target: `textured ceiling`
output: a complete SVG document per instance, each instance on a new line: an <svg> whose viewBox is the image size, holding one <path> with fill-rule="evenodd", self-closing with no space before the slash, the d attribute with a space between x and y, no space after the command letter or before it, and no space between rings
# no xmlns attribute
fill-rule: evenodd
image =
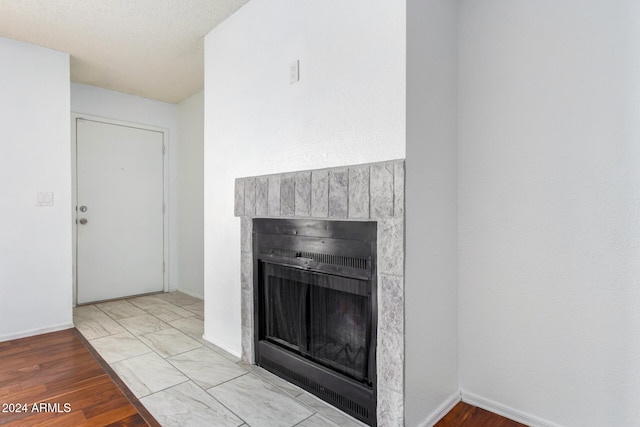
<svg viewBox="0 0 640 427"><path fill-rule="evenodd" d="M0 36L9 38L69 53L71 57L71 81L100 87L172 103L177 103L202 90L204 73L203 36L249 0L0 0Z"/></svg>

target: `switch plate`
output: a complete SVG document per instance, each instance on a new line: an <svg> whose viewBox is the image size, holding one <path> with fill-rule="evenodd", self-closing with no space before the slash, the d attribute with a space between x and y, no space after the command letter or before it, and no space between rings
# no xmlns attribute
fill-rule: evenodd
<svg viewBox="0 0 640 427"><path fill-rule="evenodd" d="M292 61L289 65L289 79L290 85L299 81L299 60L294 60L296 61Z"/></svg>
<svg viewBox="0 0 640 427"><path fill-rule="evenodd" d="M53 192L38 192L37 195L36 206L53 206L54 196Z"/></svg>

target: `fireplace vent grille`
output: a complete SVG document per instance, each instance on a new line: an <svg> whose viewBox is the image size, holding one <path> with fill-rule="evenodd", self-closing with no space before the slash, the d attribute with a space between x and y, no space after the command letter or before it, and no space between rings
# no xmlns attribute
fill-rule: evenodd
<svg viewBox="0 0 640 427"><path fill-rule="evenodd" d="M307 387L314 391L318 395L322 397L336 406L355 416L365 420L369 418L369 410L364 406L347 398L339 393L321 385L307 377L299 374L272 360L263 360L262 365L269 370L278 372L281 376L298 385Z"/></svg>
<svg viewBox="0 0 640 427"><path fill-rule="evenodd" d="M368 260L364 258L349 257L337 255L323 254L310 252L296 251L286 249L261 247L260 250L260 255L273 256L294 259L309 259L321 263L368 270Z"/></svg>

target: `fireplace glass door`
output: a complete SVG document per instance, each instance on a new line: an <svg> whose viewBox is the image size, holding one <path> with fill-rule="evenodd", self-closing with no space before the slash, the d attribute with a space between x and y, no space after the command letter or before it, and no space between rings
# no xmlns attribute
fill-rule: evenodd
<svg viewBox="0 0 640 427"><path fill-rule="evenodd" d="M337 276L269 263L262 263L263 284L262 299L264 322L263 339L285 348L361 382L369 382L369 358L371 330L371 300L370 287L367 281Z"/></svg>

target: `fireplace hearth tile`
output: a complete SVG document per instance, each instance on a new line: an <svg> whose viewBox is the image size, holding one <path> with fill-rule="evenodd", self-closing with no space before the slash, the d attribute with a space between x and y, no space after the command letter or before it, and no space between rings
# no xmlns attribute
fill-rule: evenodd
<svg viewBox="0 0 640 427"><path fill-rule="evenodd" d="M297 386L256 365L252 365L251 368L253 373L258 376L279 388L279 389L293 397L296 397L302 394L304 390Z"/></svg>
<svg viewBox="0 0 640 427"><path fill-rule="evenodd" d="M316 170L311 172L311 217L324 218L328 217L328 206L329 184L329 170Z"/></svg>
<svg viewBox="0 0 640 427"><path fill-rule="evenodd" d="M297 399L316 411L319 414L342 427L360 427L367 425L350 417L307 392L302 393ZM377 425L383 426L383 424L379 424Z"/></svg>
<svg viewBox="0 0 640 427"><path fill-rule="evenodd" d="M247 370L236 363L230 361L221 355L213 351L206 348L200 348L195 350L184 353L168 358L167 361L169 362L192 380L203 389L207 389L247 373Z"/></svg>
<svg viewBox="0 0 640 427"><path fill-rule="evenodd" d="M112 368L138 398L151 394L186 381L189 379L161 357L155 353L149 353L118 362L113 364Z"/></svg>
<svg viewBox="0 0 640 427"><path fill-rule="evenodd" d="M250 373L207 390L208 393L253 427L290 427L310 417L314 412L294 399L284 394L277 387Z"/></svg>
<svg viewBox="0 0 640 427"><path fill-rule="evenodd" d="M281 191L280 195L281 199L281 216L293 216L295 213L295 174L283 174L281 177Z"/></svg>
<svg viewBox="0 0 640 427"><path fill-rule="evenodd" d="M167 427L177 427L197 425L204 426L234 427L243 422L235 415L203 390L192 382L188 381L141 399L141 403L150 410L161 425Z"/></svg>
<svg viewBox="0 0 640 427"><path fill-rule="evenodd" d="M295 216L309 216L311 208L311 172L300 172L295 174Z"/></svg>
<svg viewBox="0 0 640 427"><path fill-rule="evenodd" d="M235 181L234 205L234 212L235 216L240 216L244 215L245 210L244 209L244 179L238 177Z"/></svg>
<svg viewBox="0 0 640 427"><path fill-rule="evenodd" d="M328 214L330 218L346 219L348 216L348 211L349 193L348 189L349 179L349 170L345 168L343 169L334 169L329 171L329 189L328 200L329 204L328 209Z"/></svg>
<svg viewBox="0 0 640 427"><path fill-rule="evenodd" d="M394 176L394 164L388 163L382 164L375 164L371 166L370 171L371 218L383 218L392 217L394 212L394 194L393 190Z"/></svg>
<svg viewBox="0 0 640 427"><path fill-rule="evenodd" d="M256 191L256 178L246 178L244 182L244 198L245 216L251 216L255 215Z"/></svg>
<svg viewBox="0 0 640 427"><path fill-rule="evenodd" d="M281 209L280 208L281 180L279 175L273 175L268 177L268 216L280 216Z"/></svg>
<svg viewBox="0 0 640 427"><path fill-rule="evenodd" d="M368 219L370 215L370 186L370 169L368 165L363 166L355 166L349 168L348 194L349 198L348 209L348 218L353 219Z"/></svg>
<svg viewBox="0 0 640 427"><path fill-rule="evenodd" d="M266 216L268 213L268 200L267 196L268 190L268 177L260 177L256 179L256 201L255 214L258 216Z"/></svg>
<svg viewBox="0 0 640 427"><path fill-rule="evenodd" d="M302 422L296 425L296 427L340 427L339 425L334 423L328 419L321 416L322 415L315 414Z"/></svg>

